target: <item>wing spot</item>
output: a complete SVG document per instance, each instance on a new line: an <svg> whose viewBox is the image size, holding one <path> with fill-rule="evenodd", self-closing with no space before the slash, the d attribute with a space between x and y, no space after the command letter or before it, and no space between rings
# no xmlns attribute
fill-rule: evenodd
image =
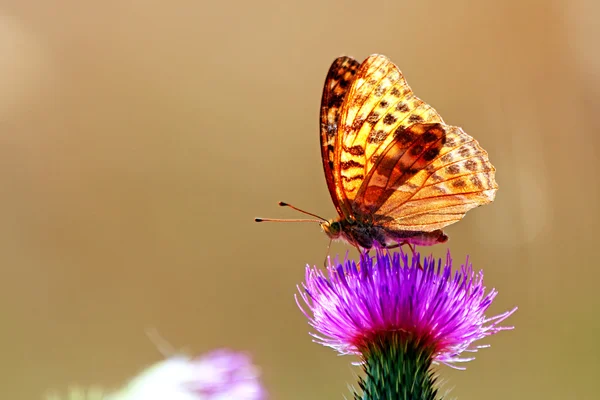
<svg viewBox="0 0 600 400"><path fill-rule="evenodd" d="M454 164L449 166L445 169L448 174L455 175L459 173L460 172L460 168L458 165Z"/></svg>
<svg viewBox="0 0 600 400"><path fill-rule="evenodd" d="M348 147L344 146L344 150L355 156L361 156L365 154L365 151L363 147L359 145L355 145L357 146Z"/></svg>
<svg viewBox="0 0 600 400"><path fill-rule="evenodd" d="M471 159L470 159L465 162L465 168L469 170L470 171L474 171L477 169L478 165L479 164L475 161Z"/></svg>
<svg viewBox="0 0 600 400"><path fill-rule="evenodd" d="M350 132L354 132L359 130L362 126L364 122L364 119L360 118L356 118L356 119L353 123L349 128L348 131Z"/></svg>
<svg viewBox="0 0 600 400"><path fill-rule="evenodd" d="M431 179L433 179L433 180L438 182L444 180L444 178L436 173L435 173L431 175Z"/></svg>
<svg viewBox="0 0 600 400"><path fill-rule="evenodd" d="M337 124L335 123L328 123L327 126L327 135L330 139L331 138L336 135L337 129Z"/></svg>
<svg viewBox="0 0 600 400"><path fill-rule="evenodd" d="M387 125L391 125L395 123L397 120L398 119L394 116L390 114L388 114L384 117L383 122L383 123Z"/></svg>
<svg viewBox="0 0 600 400"><path fill-rule="evenodd" d="M400 90L396 87L395 87L391 90L390 94L395 97L400 97L401 95L401 94Z"/></svg>
<svg viewBox="0 0 600 400"><path fill-rule="evenodd" d="M385 91L385 87L382 86L384 85L378 85L376 89L374 91L374 95L378 97L379 97L383 95Z"/></svg>
<svg viewBox="0 0 600 400"><path fill-rule="evenodd" d="M381 130L374 130L370 132L368 137L367 140L369 143L377 144L381 143L386 140L387 134L385 131Z"/></svg>
<svg viewBox="0 0 600 400"><path fill-rule="evenodd" d="M362 180L364 179L364 175L360 174L359 175L351 176L353 177L342 176L342 180L343 180L346 182L348 182L356 180Z"/></svg>
<svg viewBox="0 0 600 400"><path fill-rule="evenodd" d="M421 115L414 114L409 117L409 122L410 122L414 123L423 121L423 117L419 116Z"/></svg>
<svg viewBox="0 0 600 400"><path fill-rule="evenodd" d="M422 136L423 141L428 144L430 143L438 140L439 136L435 134L430 131L426 131Z"/></svg>
<svg viewBox="0 0 600 400"><path fill-rule="evenodd" d="M343 102L343 98L344 98L343 94L336 94L334 93L331 98L328 104L330 108L339 108Z"/></svg>
<svg viewBox="0 0 600 400"><path fill-rule="evenodd" d="M452 186L456 188L462 188L466 186L466 183L461 179L457 179L452 182Z"/></svg>
<svg viewBox="0 0 600 400"><path fill-rule="evenodd" d="M389 104L387 101L383 100L382 100L379 105L382 108L387 108Z"/></svg>
<svg viewBox="0 0 600 400"><path fill-rule="evenodd" d="M380 115L379 114L374 112L375 113L371 113L367 118L367 122L372 125L374 125L380 119Z"/></svg>
<svg viewBox="0 0 600 400"><path fill-rule="evenodd" d="M340 166L342 170L347 170L353 168L363 168L363 164L357 162L352 160L348 161L342 162L341 161Z"/></svg>
<svg viewBox="0 0 600 400"><path fill-rule="evenodd" d="M395 108L397 109L395 110L405 113L409 111L409 108L407 104L403 102L401 102L397 104Z"/></svg>
<svg viewBox="0 0 600 400"><path fill-rule="evenodd" d="M483 190L483 185L480 179L476 176L471 176L470 181L471 179L472 184L476 187L481 190Z"/></svg>
<svg viewBox="0 0 600 400"><path fill-rule="evenodd" d="M434 147L430 148L423 154L423 159L428 162L431 161L436 158L439 153L439 149L437 148L432 148Z"/></svg>
<svg viewBox="0 0 600 400"><path fill-rule="evenodd" d="M446 141L445 146L448 147L455 147L456 143L455 139L453 138L448 138Z"/></svg>
<svg viewBox="0 0 600 400"><path fill-rule="evenodd" d="M454 156L450 153L446 153L445 155L441 157L441 161L445 163L447 163L453 161Z"/></svg>
<svg viewBox="0 0 600 400"><path fill-rule="evenodd" d="M395 130L394 136L396 140L398 140L400 144L405 145L412 143L415 139L415 134L412 132L405 129L401 127L400 127Z"/></svg>
<svg viewBox="0 0 600 400"><path fill-rule="evenodd" d="M470 155L470 151L468 147L464 146L459 151L460 156L464 157L465 158L469 156Z"/></svg>

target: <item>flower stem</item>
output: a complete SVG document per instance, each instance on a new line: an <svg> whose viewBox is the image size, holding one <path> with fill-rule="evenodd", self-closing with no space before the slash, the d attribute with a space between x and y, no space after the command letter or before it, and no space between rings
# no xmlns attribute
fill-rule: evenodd
<svg viewBox="0 0 600 400"><path fill-rule="evenodd" d="M396 332L365 340L362 352L365 362L363 366L365 376L359 380L359 385L362 390L362 395L354 394L355 400L435 400L438 392L435 386L436 376L430 369L432 361L432 349L419 341Z"/></svg>

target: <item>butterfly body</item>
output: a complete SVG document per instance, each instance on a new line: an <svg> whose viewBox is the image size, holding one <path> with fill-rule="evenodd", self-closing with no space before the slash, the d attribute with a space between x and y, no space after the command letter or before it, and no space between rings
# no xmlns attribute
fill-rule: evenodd
<svg viewBox="0 0 600 400"><path fill-rule="evenodd" d="M336 240L343 240L354 246L358 246L364 249L370 249L374 247L380 249L393 247L399 244L406 244L420 246L429 246L445 242L449 239L442 230L435 230L431 232L405 231L397 230L387 230L373 221L365 220L345 219L329 220L320 225L329 238Z"/></svg>

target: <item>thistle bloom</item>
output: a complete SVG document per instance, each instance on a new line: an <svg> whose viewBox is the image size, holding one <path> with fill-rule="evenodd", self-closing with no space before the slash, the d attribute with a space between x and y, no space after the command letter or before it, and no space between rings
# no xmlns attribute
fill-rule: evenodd
<svg viewBox="0 0 600 400"><path fill-rule="evenodd" d="M326 274L316 268L307 267L305 280L299 294L306 307L299 305L311 325L318 333L313 335L317 342L333 348L342 354L355 354L361 358L367 377L360 382L364 399L385 398L410 398L435 399L437 391L433 386L435 377L430 367L435 361L453 366L457 362L472 360L460 357L462 352L473 352L485 346L474 345L475 341L502 330L513 328L498 325L517 309L487 319L484 315L497 293L494 289L486 294L482 272L475 274L469 261L456 272L452 274L452 261L449 252L444 267L440 258L437 263L431 256L424 259L423 267L419 268L421 256L415 255L409 263L408 255L401 253L378 252L374 258L362 256L359 267L352 261L330 265Z"/></svg>
<svg viewBox="0 0 600 400"><path fill-rule="evenodd" d="M119 391L109 394L100 394L100 390L95 390L93 396L91 391L71 390L65 399L74 400L169 400L260 400L266 399L266 394L258 379L258 371L247 355L225 350L217 350L198 358L191 358L183 356L174 356L160 362L148 368ZM57 396L51 396L48 400L61 399Z"/></svg>

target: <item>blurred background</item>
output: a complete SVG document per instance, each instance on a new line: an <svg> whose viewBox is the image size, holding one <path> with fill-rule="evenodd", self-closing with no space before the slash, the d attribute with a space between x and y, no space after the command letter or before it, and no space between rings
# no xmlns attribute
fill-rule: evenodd
<svg viewBox="0 0 600 400"><path fill-rule="evenodd" d="M175 346L198 354L220 346L251 352L274 399L343 399L359 370L331 350L311 343L310 330L293 297L307 263L322 265L329 241L316 224L254 224L253 217L300 217L292 210L276 207L280 199L329 218L336 216L323 176L318 138L318 118L322 85L331 61L342 54L362 59L373 53L384 53L400 67L417 95L435 107L449 124L459 125L482 143L496 168L500 188L495 203L469 212L464 220L446 230L457 263L470 254L476 268L484 268L487 286L500 292L489 314L519 306L519 311L506 322L517 327L486 340L493 347L480 351L464 372L439 367L447 388L458 399L596 399L600 357L599 268L594 253L600 212L598 204L600 73L598 4L591 0L474 2L470 1L289 2L281 1L226 2L111 0L102 2L1 0L0 5L0 258L1 262L0 297L3 383L0 398L39 399L48 389L64 390L69 384L117 386L162 357L143 332L152 327ZM330 253L343 255L350 248L336 243ZM446 245L424 250L444 255Z"/></svg>

